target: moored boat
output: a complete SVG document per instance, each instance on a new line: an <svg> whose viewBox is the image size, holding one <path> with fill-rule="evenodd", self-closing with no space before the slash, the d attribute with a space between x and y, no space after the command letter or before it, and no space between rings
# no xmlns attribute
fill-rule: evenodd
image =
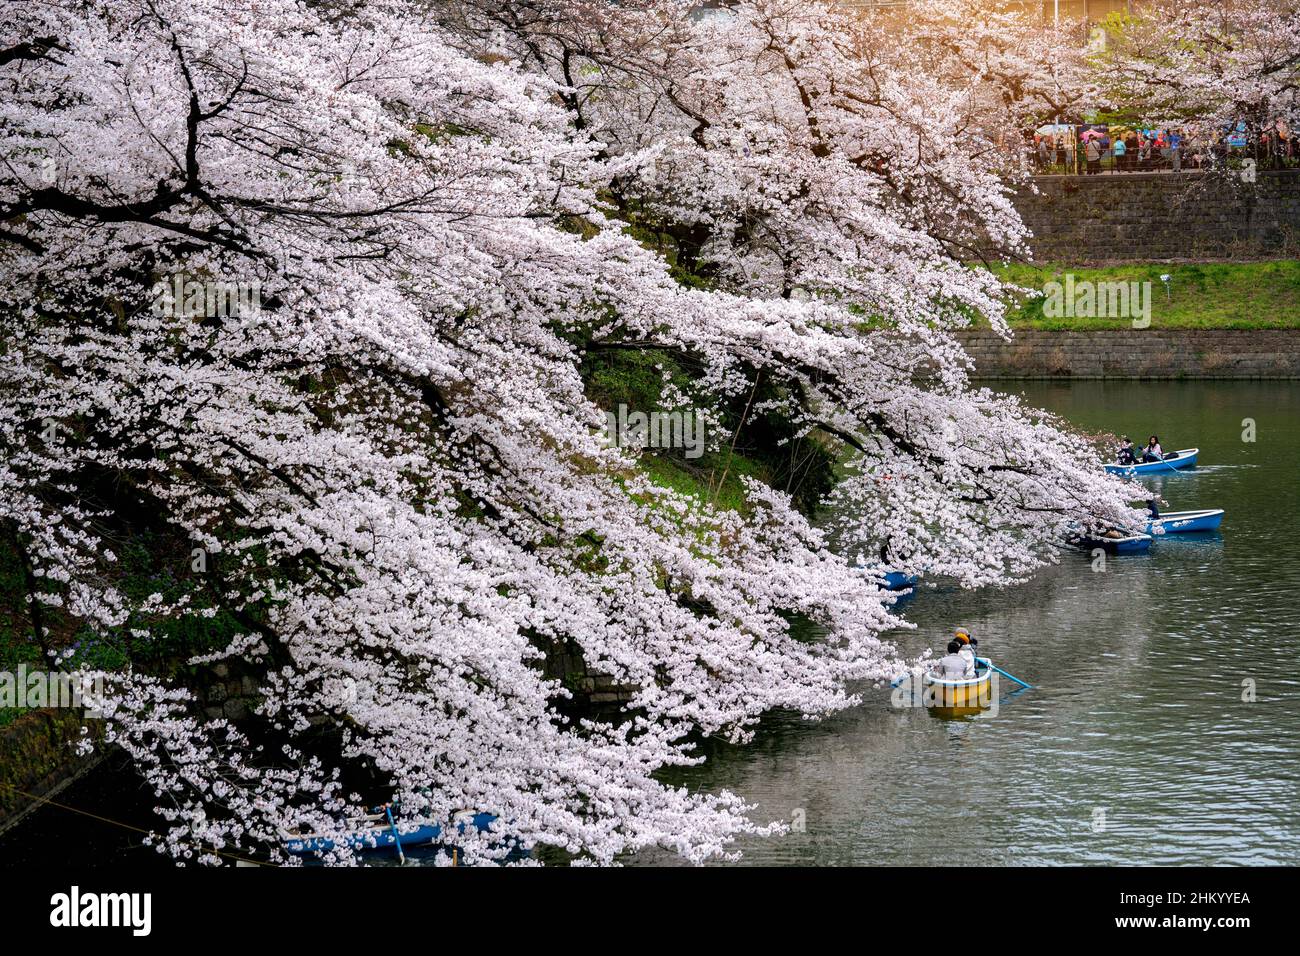
<svg viewBox="0 0 1300 956"><path fill-rule="evenodd" d="M896 591L914 588L920 579L914 575L909 575L899 571L889 571L879 578L882 586L885 590Z"/></svg>
<svg viewBox="0 0 1300 956"><path fill-rule="evenodd" d="M1153 541L1151 534L1140 534L1122 537L1089 537L1082 540L1083 546L1090 549L1099 547L1113 553L1120 554L1142 553L1148 551Z"/></svg>
<svg viewBox="0 0 1300 956"><path fill-rule="evenodd" d="M901 591L913 588L917 585L920 577L897 570L892 570L876 565L869 565L859 560L854 567L868 576L882 589L892 591Z"/></svg>
<svg viewBox="0 0 1300 956"><path fill-rule="evenodd" d="M297 855L304 855L329 852L341 843L356 851L372 851L399 846L405 848L431 843L438 840L442 834L441 825L421 824L404 830L401 824L392 824L382 812L350 820L348 824L351 831L341 838L334 834L285 832L282 836L285 851ZM496 817L490 813L477 813L471 815L467 814L457 821L456 828L460 834L472 829L480 832L488 829Z"/></svg>
<svg viewBox="0 0 1300 956"><path fill-rule="evenodd" d="M1156 527L1160 527L1165 534L1212 531L1218 529L1223 519L1225 509L1203 509L1197 510L1165 513L1149 520L1147 526L1147 534L1153 534Z"/></svg>
<svg viewBox="0 0 1300 956"><path fill-rule="evenodd" d="M1199 448L1177 450L1161 461L1147 462L1136 462L1130 465L1112 464L1104 464L1107 473L1129 476L1133 475L1166 472L1191 468L1196 465Z"/></svg>

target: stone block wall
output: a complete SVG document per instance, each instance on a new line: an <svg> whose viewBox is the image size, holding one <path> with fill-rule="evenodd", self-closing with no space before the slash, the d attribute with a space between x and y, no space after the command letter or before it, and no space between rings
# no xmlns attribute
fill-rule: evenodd
<svg viewBox="0 0 1300 956"><path fill-rule="evenodd" d="M103 754L98 750L86 756L78 756L74 748L86 728L95 740L102 736L102 723L85 719L80 708L48 708L25 713L12 723L0 729L0 831L10 825L38 803L39 798L48 797L65 783L93 765Z"/></svg>
<svg viewBox="0 0 1300 956"><path fill-rule="evenodd" d="M612 677L589 668L578 645L570 641L562 644L550 644L545 649L546 657L542 668L544 678L559 680L573 695L573 702L580 707L609 707L631 700L636 688L618 684Z"/></svg>
<svg viewBox="0 0 1300 956"><path fill-rule="evenodd" d="M991 332L973 331L962 334L963 341L980 378L1208 378L1275 379L1300 378L1300 330L1142 330L1063 331L1019 330L1009 343Z"/></svg>
<svg viewBox="0 0 1300 956"><path fill-rule="evenodd" d="M257 680L249 673L236 672L229 663L217 663L204 671L195 691L196 700L203 715L211 719L225 718L234 721L245 720L262 700Z"/></svg>
<svg viewBox="0 0 1300 956"><path fill-rule="evenodd" d="M1286 258L1300 255L1300 170L1257 171L1255 183L1243 182L1240 176L1199 172L1111 174L1092 176L1041 176L1034 179L1037 193L1025 187L1016 194L1015 205L1034 235L1031 245L1035 261L1077 264L1150 260L1158 261Z"/></svg>

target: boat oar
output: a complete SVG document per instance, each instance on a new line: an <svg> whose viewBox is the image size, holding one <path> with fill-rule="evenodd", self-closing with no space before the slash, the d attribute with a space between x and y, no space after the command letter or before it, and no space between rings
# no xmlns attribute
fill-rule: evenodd
<svg viewBox="0 0 1300 956"><path fill-rule="evenodd" d="M1178 460L1180 456L1176 455L1173 459L1157 459L1158 462L1170 468L1171 471L1175 471L1179 470L1170 462Z"/></svg>
<svg viewBox="0 0 1300 956"><path fill-rule="evenodd" d="M1172 459L1157 459L1153 461L1138 461L1127 467L1127 472L1121 473L1130 478L1142 473L1138 469L1140 466L1148 464L1161 464L1173 471L1177 472L1178 469L1170 462L1178 460L1179 455Z"/></svg>
<svg viewBox="0 0 1300 956"><path fill-rule="evenodd" d="M400 835L396 827L392 813L390 804L385 804L385 811L389 823L392 830L400 861L404 866L405 858L400 839Z"/></svg>
<svg viewBox="0 0 1300 956"><path fill-rule="evenodd" d="M918 678L922 675L908 671L891 681L890 686L892 688L896 688L904 682L914 677Z"/></svg>
<svg viewBox="0 0 1300 956"><path fill-rule="evenodd" d="M1027 689L1032 689L1032 685L1005 671L992 664L987 658L981 660L992 670L1012 680Z"/></svg>

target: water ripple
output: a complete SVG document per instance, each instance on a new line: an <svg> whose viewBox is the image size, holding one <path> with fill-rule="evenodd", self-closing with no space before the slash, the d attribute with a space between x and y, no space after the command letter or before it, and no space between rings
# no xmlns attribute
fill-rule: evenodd
<svg viewBox="0 0 1300 956"><path fill-rule="evenodd" d="M1296 665L1300 567L1290 556L1300 533L1300 492L1294 477L1300 461L1300 387L1291 383L1080 383L1027 388L1028 400L1041 402L1087 428L1144 433L1157 425L1161 436L1200 446L1203 465L1192 473L1153 478L1144 484L1171 501L1171 510L1222 506L1228 511L1220 534L1162 537L1147 556L1111 559L1107 573L1093 573L1087 555L1072 556L1022 587L980 592L926 591L900 611L919 628L897 636L907 650L941 646L956 623L969 626L1000 665L1038 685L983 719L948 723L923 713L893 711L885 691L867 691L864 707L816 725L785 715L768 720L752 748L712 747L711 760L679 778L694 787L731 790L758 804L757 820L802 818L806 829L779 838L742 841L747 864L1279 864L1292 862L1300 828L1293 811L1300 794L1300 668ZM1259 440L1253 445L1240 441L1240 421L1256 418ZM642 854L635 862L667 862L664 854Z"/></svg>

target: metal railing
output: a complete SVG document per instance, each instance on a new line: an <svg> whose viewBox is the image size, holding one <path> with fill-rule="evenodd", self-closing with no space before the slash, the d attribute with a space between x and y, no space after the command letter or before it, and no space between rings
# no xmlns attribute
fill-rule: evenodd
<svg viewBox="0 0 1300 956"><path fill-rule="evenodd" d="M1093 175L1123 173L1173 172L1253 166L1259 170L1300 168L1300 144L1293 140L1275 143L1228 147L1221 146L1206 147L1196 144L1185 144L1176 149L1170 147L1128 148L1117 156L1113 145L1101 150L1096 160L1089 161L1087 146L1071 145L1063 148L1051 147L1044 154L1035 148L1031 149L1030 158L1035 171L1044 174L1071 175Z"/></svg>

